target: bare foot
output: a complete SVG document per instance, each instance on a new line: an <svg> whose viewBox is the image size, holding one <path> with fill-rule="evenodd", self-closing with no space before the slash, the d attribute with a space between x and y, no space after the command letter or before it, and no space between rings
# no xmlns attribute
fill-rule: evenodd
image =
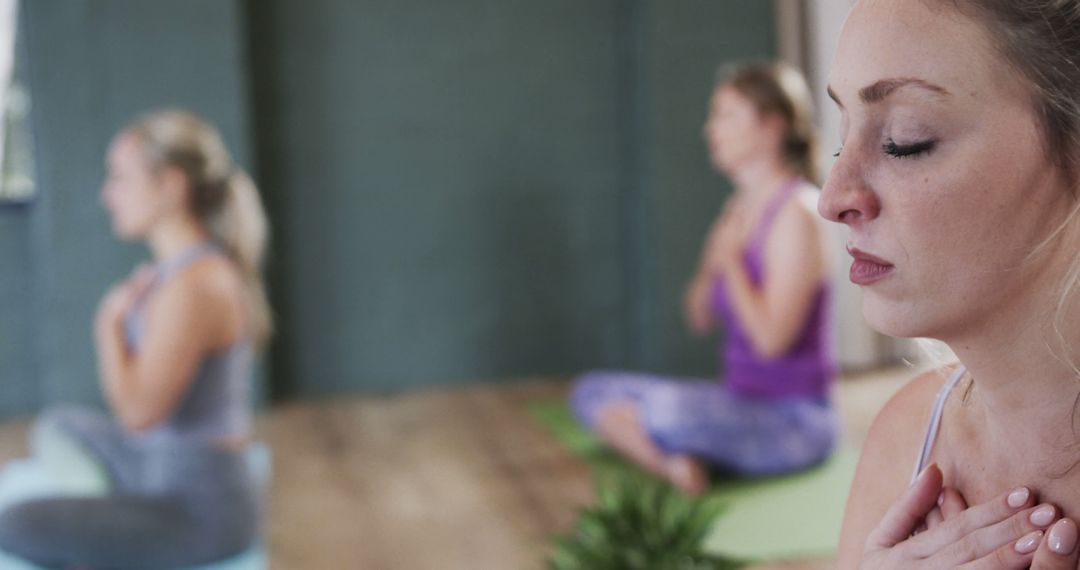
<svg viewBox="0 0 1080 570"><path fill-rule="evenodd" d="M683 492L691 496L700 496L708 488L708 480L706 470L700 461L688 455L678 455L668 459L665 467L666 475L669 481Z"/></svg>

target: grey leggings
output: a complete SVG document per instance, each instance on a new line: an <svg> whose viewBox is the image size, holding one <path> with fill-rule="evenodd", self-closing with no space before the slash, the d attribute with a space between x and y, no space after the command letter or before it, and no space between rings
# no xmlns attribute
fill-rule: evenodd
<svg viewBox="0 0 1080 570"><path fill-rule="evenodd" d="M50 412L41 418L34 430L57 430L73 438L102 463L111 481L111 490L105 497L76 497L36 499L17 504L0 513L0 549L42 566L62 568L71 567L116 570L130 569L151 570L193 566L226 558L247 549L257 536L261 511L257 489L241 453L225 451L203 442L146 439L130 435L105 416L89 411L67 409Z"/></svg>

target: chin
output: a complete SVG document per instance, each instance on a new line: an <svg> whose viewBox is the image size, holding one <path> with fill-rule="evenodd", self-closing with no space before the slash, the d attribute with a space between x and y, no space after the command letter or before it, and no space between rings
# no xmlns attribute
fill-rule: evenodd
<svg viewBox="0 0 1080 570"><path fill-rule="evenodd" d="M909 338L932 337L932 332L935 328L934 323L924 315L925 309L914 303L903 303L892 300L885 300L866 292L863 297L862 312L865 321L870 327L879 332L886 335L899 338Z"/></svg>
<svg viewBox="0 0 1080 570"><path fill-rule="evenodd" d="M114 223L112 227L113 236L118 239L124 241L134 241L142 238L145 232L143 232L136 228L119 223Z"/></svg>

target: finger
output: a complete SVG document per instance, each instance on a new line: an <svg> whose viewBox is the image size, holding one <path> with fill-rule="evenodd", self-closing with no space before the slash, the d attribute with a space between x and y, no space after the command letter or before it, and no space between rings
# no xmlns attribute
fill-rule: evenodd
<svg viewBox="0 0 1080 570"><path fill-rule="evenodd" d="M979 559L994 553L1004 546L1012 544L1036 531L1044 531L1059 518L1059 512L1053 505L1045 504L1034 508L1024 509L1005 520L976 530L944 548L937 556L938 560L947 562L953 565ZM950 523L944 523L942 529Z"/></svg>
<svg viewBox="0 0 1080 570"><path fill-rule="evenodd" d="M1054 524L1045 535L1034 555L1034 559L1031 565L1032 570L1052 570L1065 569L1072 570L1077 567L1079 550L1077 546L1078 532L1077 525L1073 520L1065 518Z"/></svg>
<svg viewBox="0 0 1080 570"><path fill-rule="evenodd" d="M956 488L946 487L943 491L942 495L939 499L939 508L944 520L948 520L968 509L966 501Z"/></svg>
<svg viewBox="0 0 1080 570"><path fill-rule="evenodd" d="M1024 486L998 496L991 500L965 510L942 523L934 533L924 533L912 540L912 547L925 556L929 556L957 543L974 532L1007 520L1019 511L1031 507L1035 496ZM980 557L1007 541L1016 539L1030 531L1045 527L1028 525L1019 533L1005 538L1000 542L993 545L977 556L959 561L964 562ZM1038 520L1048 525L1054 521L1043 517ZM1014 524L1023 524L1014 520Z"/></svg>
<svg viewBox="0 0 1080 570"><path fill-rule="evenodd" d="M914 482L888 510L878 525L868 536L867 545L871 547L889 548L908 538L921 523L926 516L936 505L936 500L941 491L943 476L936 464L932 464L921 472Z"/></svg>
<svg viewBox="0 0 1080 570"><path fill-rule="evenodd" d="M1045 531L1038 530L1032 532L1016 541L1002 545L989 554L972 562L956 566L957 569L968 570L1021 570L1029 567L1042 540Z"/></svg>
<svg viewBox="0 0 1080 570"><path fill-rule="evenodd" d="M945 519L942 513L941 507L935 506L931 512L927 514L927 531L937 526L942 524Z"/></svg>

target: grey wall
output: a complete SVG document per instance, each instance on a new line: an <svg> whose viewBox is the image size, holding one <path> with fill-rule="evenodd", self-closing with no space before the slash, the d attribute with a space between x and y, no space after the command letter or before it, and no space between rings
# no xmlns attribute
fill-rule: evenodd
<svg viewBox="0 0 1080 570"><path fill-rule="evenodd" d="M22 374L20 393L9 401L0 392L0 400L15 407L61 401L100 402L90 328L97 302L107 287L148 255L141 247L118 245L109 234L108 221L97 200L105 152L111 134L141 111L164 106L182 106L198 111L217 123L242 162L250 160L246 81L242 59L241 14L236 1L200 0L146 2L142 0L37 0L22 3L21 23L26 34L30 91L33 100L32 125L36 141L38 198L23 211L0 211L1 231L17 231L22 239L1 242L0 262L13 261L15 280L3 273L1 291L22 290L23 297L3 298L5 329L9 314L30 309L34 313L14 326L29 328L14 335L34 340L0 352L6 391L8 375ZM6 361L13 352L21 355L22 365Z"/></svg>
<svg viewBox="0 0 1080 570"><path fill-rule="evenodd" d="M36 347L32 305L34 299L33 288L32 261L30 257L30 227L26 208L21 206L0 206L0 414L7 414L32 409L37 403L35 380L35 362L33 354Z"/></svg>
<svg viewBox="0 0 1080 570"><path fill-rule="evenodd" d="M264 179L278 223L278 307L283 316L281 369L302 393L397 389L429 383L559 372L626 359L627 309L623 272L619 141L624 129L615 104L623 96L616 76L622 51L616 40L618 1L470 0L418 3L328 1L299 3L284 1L259 2L253 27L256 73Z"/></svg>
<svg viewBox="0 0 1080 570"><path fill-rule="evenodd" d="M588 368L616 366L705 375L714 373L713 341L692 341L683 334L678 303L702 235L727 190L720 178L709 172L699 132L716 64L727 59L766 55L773 52L771 3L757 1L699 2L468 0L454 2L312 1L269 0L252 4L252 40L261 173L277 223L275 298L283 325L274 360L279 391L311 394L398 389L424 384L542 374L571 374Z"/></svg>

